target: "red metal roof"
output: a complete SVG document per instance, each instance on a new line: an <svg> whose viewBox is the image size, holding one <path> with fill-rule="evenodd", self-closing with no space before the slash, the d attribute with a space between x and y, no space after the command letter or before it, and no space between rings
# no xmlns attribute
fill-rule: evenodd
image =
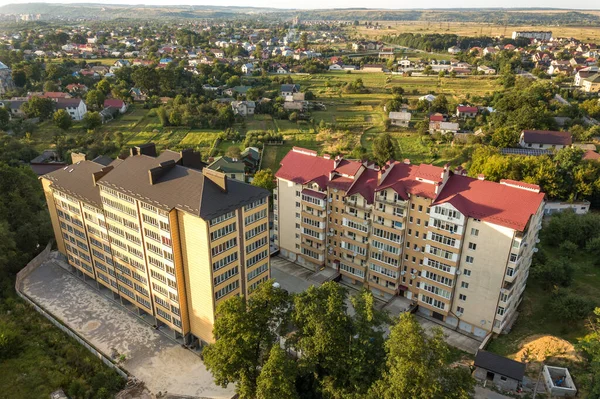
<svg viewBox="0 0 600 399"><path fill-rule="evenodd" d="M281 166L275 175L276 177L291 181L300 184L304 184L313 181L317 183L321 188L325 188L329 179L329 173L334 169L334 160L322 158L317 156L315 151L294 147L292 151L288 152L281 162Z"/></svg>
<svg viewBox="0 0 600 399"><path fill-rule="evenodd" d="M475 179L465 176L453 175L447 182L434 204L450 203L464 215L520 231L524 230L531 216L536 213L544 197L543 193L535 192L489 181ZM517 182L522 185L525 183Z"/></svg>
<svg viewBox="0 0 600 399"><path fill-rule="evenodd" d="M597 153L597 152L590 150L584 152L582 159L587 160L596 160L600 159L600 154Z"/></svg>
<svg viewBox="0 0 600 399"><path fill-rule="evenodd" d="M430 122L438 122L444 121L444 116L441 114L437 113L435 114L431 114L429 118Z"/></svg>
<svg viewBox="0 0 600 399"><path fill-rule="evenodd" d="M302 190L301 193L315 198L324 199L327 197L327 194L308 189L306 189L306 188Z"/></svg>
<svg viewBox="0 0 600 399"><path fill-rule="evenodd" d="M124 103L123 100L117 99L105 99L104 103L104 107L112 107L119 108L123 107Z"/></svg>
<svg viewBox="0 0 600 399"><path fill-rule="evenodd" d="M465 113L476 113L478 112L478 108L473 106L458 106L457 109L458 112Z"/></svg>

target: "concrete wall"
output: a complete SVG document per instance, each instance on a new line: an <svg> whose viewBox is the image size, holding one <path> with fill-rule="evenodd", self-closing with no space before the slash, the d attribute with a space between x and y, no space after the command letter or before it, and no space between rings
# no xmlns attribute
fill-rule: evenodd
<svg viewBox="0 0 600 399"><path fill-rule="evenodd" d="M493 373L493 379L491 382L499 388L503 390L510 391L516 391L519 382L518 381L501 375L497 373ZM476 368L473 375L477 379L483 381L488 380L487 376L488 374L488 370L481 368Z"/></svg>

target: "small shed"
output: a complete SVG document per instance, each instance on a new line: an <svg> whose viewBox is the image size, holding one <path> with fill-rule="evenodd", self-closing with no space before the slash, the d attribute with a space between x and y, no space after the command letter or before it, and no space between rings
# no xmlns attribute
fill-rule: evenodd
<svg viewBox="0 0 600 399"><path fill-rule="evenodd" d="M482 381L488 381L494 384L501 389L511 391L515 391L522 385L526 364L483 350L478 350L474 363L475 368L474 375L475 378Z"/></svg>

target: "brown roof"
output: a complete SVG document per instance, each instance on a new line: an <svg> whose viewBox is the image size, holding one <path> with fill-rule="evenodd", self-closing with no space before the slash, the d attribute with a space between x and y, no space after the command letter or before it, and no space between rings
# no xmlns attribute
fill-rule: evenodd
<svg viewBox="0 0 600 399"><path fill-rule="evenodd" d="M166 158L179 153L170 152L166 157L163 152L158 158L142 155L131 156L124 160L119 167L109 173L99 181L99 185L109 187L122 192L135 198L166 210L176 208L208 220L268 196L268 192L264 189L231 179L227 179L227 192L223 192L219 187L199 171L174 164L171 168L164 167L164 172L151 183L150 178L150 169L159 167L161 162L165 165Z"/></svg>
<svg viewBox="0 0 600 399"><path fill-rule="evenodd" d="M563 145L567 146L572 144L572 136L570 132L555 131L533 130L523 130L523 138L526 143L545 144Z"/></svg>
<svg viewBox="0 0 600 399"><path fill-rule="evenodd" d="M69 165L45 175L42 177L52 181L53 187L78 199L100 208L102 207L99 191L93 180L93 174L101 171L106 166L92 161L83 161L75 164Z"/></svg>

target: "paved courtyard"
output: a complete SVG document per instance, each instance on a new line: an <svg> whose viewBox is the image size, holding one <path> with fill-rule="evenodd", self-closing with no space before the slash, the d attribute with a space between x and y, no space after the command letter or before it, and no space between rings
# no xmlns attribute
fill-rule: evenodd
<svg viewBox="0 0 600 399"><path fill-rule="evenodd" d="M54 260L49 260L33 271L24 281L23 291L108 356L115 350L127 357L122 365L126 370L139 379L144 381L148 389L156 394L159 392L198 398L211 398L220 399L231 398L234 394L234 388L231 384L227 389L217 387L212 381L212 377L198 356L155 330L132 313L126 310L68 272Z"/></svg>

